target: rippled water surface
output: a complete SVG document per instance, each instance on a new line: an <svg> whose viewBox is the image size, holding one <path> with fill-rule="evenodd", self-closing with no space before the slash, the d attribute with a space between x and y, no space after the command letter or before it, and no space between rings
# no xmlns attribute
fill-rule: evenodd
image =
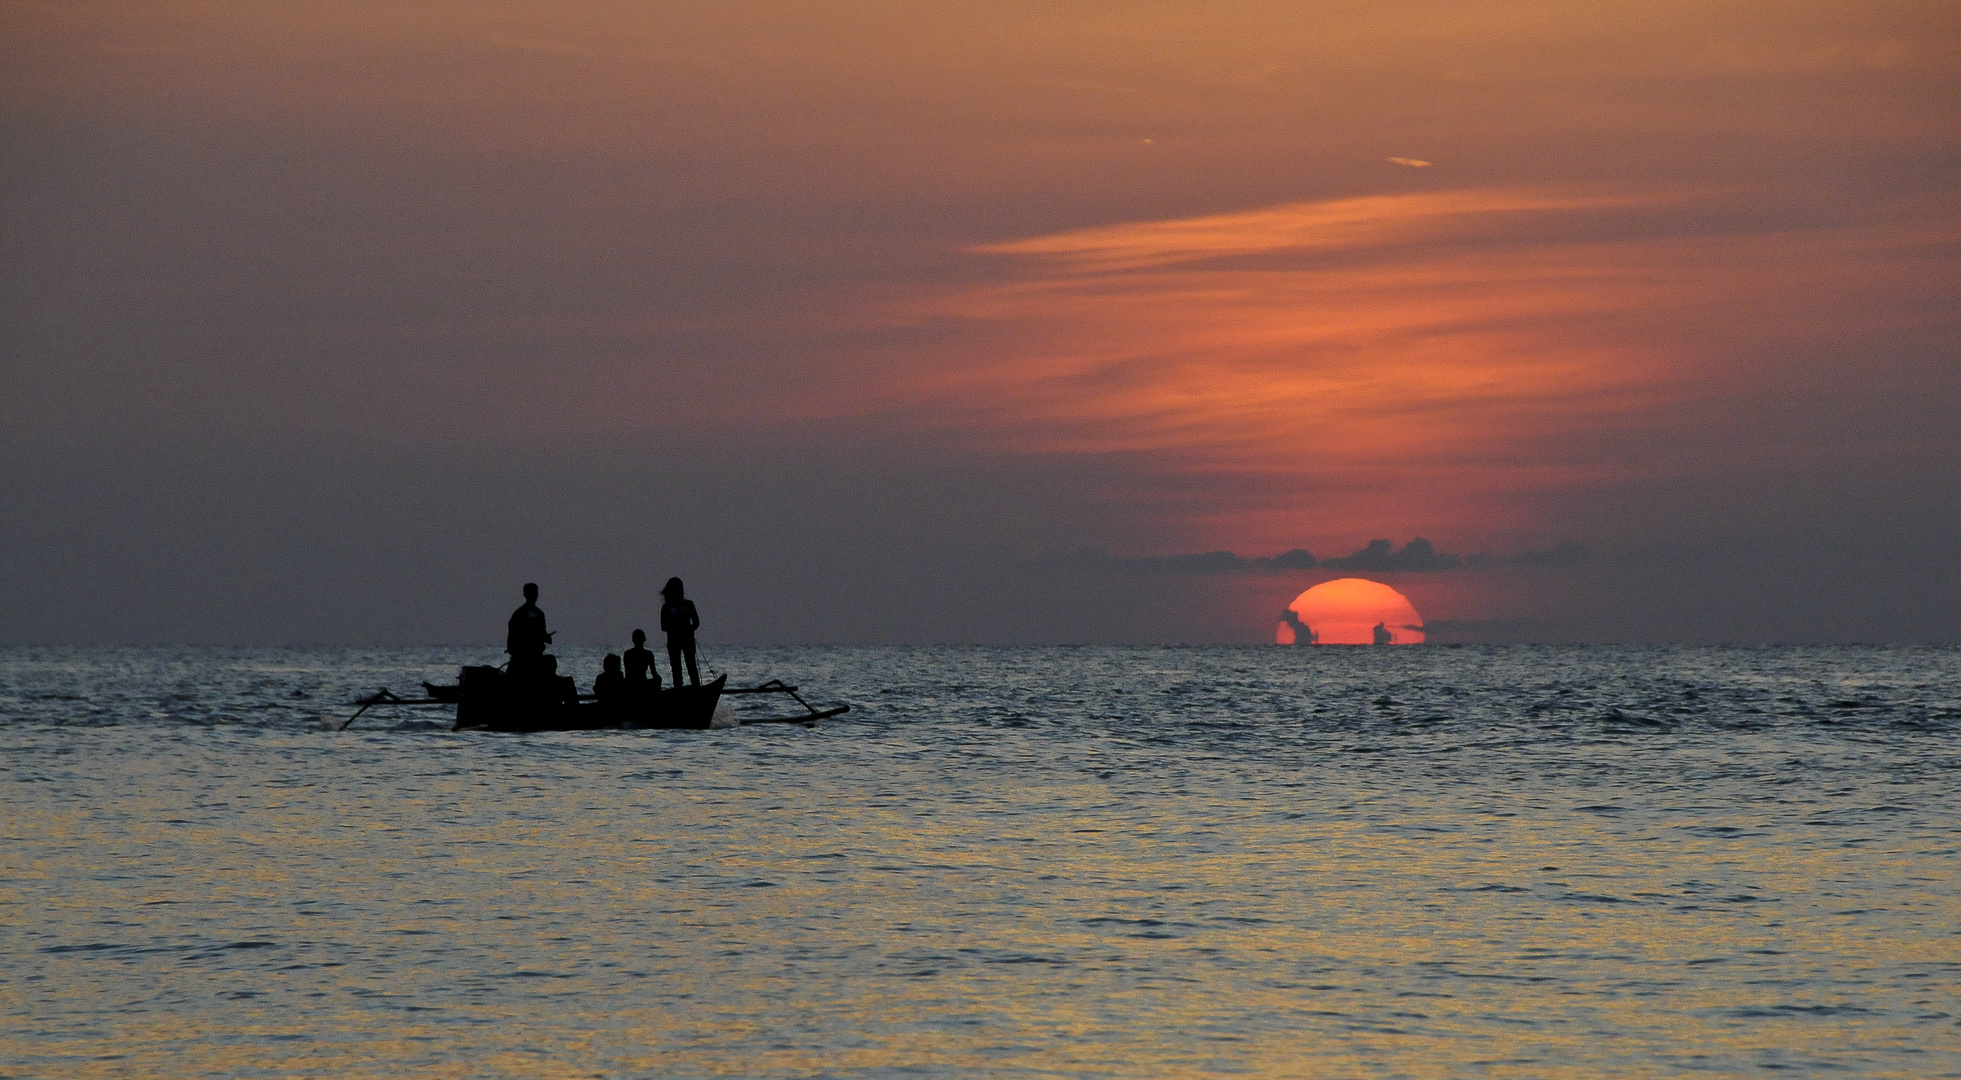
<svg viewBox="0 0 1961 1080"><path fill-rule="evenodd" d="M709 657L744 682L780 676L854 711L813 729L501 735L450 733L440 715L402 711L332 734L355 694L453 679L456 664L490 661L485 649L0 649L0 1076L1085 1076L1574 1077L1787 1073L1920 1078L1961 1075L1961 745L1961 651L1950 649L1327 648L722 648Z"/></svg>

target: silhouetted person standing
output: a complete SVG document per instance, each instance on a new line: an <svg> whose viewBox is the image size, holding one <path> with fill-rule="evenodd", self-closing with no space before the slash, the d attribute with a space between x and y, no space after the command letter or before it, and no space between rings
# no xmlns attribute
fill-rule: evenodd
<svg viewBox="0 0 1961 1080"><path fill-rule="evenodd" d="M660 689L660 683L654 654L645 647L646 637L644 630L635 629L632 634L633 648L625 653L625 676L630 687L636 687L651 680L651 689Z"/></svg>
<svg viewBox="0 0 1961 1080"><path fill-rule="evenodd" d="M554 636L547 630L546 617L536 603L539 592L536 583L526 583L523 587L525 602L511 616L508 624L506 652L511 656L511 670L514 675L526 674L541 668L539 661Z"/></svg>
<svg viewBox="0 0 1961 1080"><path fill-rule="evenodd" d="M667 647L675 687L681 686L681 667L684 654L691 686L699 686L694 632L700 624L695 605L684 597L684 588L681 578L672 577L660 592L666 600L661 612L660 627L667 635Z"/></svg>

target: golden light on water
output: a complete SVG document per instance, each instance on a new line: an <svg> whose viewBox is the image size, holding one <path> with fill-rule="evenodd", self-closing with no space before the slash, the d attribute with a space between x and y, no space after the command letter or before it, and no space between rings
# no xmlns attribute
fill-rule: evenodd
<svg viewBox="0 0 1961 1080"><path fill-rule="evenodd" d="M103 843L100 807L35 807L25 874L0 896L36 902L40 949L102 942L103 952L25 952L32 981L0 986L0 1007L25 1012L53 992L97 1025L34 1044L69 1056L36 1074L57 1077L303 1070L353 1077L399 1076L405 1065L452 1078L672 1071L764 1075L896 1067L982 1070L1003 1061L1069 1076L1086 1056L1165 1076L1190 1055L1192 1031L1255 1030L1226 1057L1245 1076L1354 1075L1384 1061L1406 1076L1447 1077L1465 1039L1485 1055L1546 1060L1534 1075L1581 1080L1688 1042L1731 1061L1757 1054L1765 1034L1730 1017L1838 1002L1832 989L1764 977L1784 964L1851 956L1872 970L1904 969L1954 917L1950 876L1876 849L1841 850L1825 826L1798 827L1788 844L1752 847L1749 867L1736 867L1733 834L1686 834L1664 850L1629 841L1645 814L1576 815L1502 792L1481 796L1476 813L1446 794L1418 790L1391 801L1337 772L1286 815L1259 812L1258 791L1283 780L1263 765L1199 817L1170 817L1163 804L1110 801L1107 783L1052 776L998 788L894 754L817 777L742 778L729 741L556 742L562 774L605 768L613 783L520 786L527 760L501 745L445 745L457 775L426 776L429 748L390 733L360 758L311 757L329 790L359 796L331 808L302 776L193 778L171 785L191 751L144 740L156 767L118 763L137 783L90 782L119 800L123 839ZM1796 1055L1830 1056L1855 1022L1871 1040L1924 1038L1905 1016L1875 1010L1778 1033ZM1914 921L1823 917L1831 892L1866 879L1896 890L1916 880ZM955 778L949 797L880 796L872 771L906 791ZM179 825L196 799L217 805L228 828ZM1770 821L1708 809L1689 823L1766 829ZM1399 1032L1353 1026L1390 1010L1408 1014ZM1580 1000L1604 1033L1557 1022ZM148 1012L115 1008L144 991L158 999ZM1668 994L1625 995L1629 981L1665 985ZM298 754L303 736L278 736L279 751ZM61 885L80 872L99 877L86 890ZM1330 971L1310 987L1287 974Z"/></svg>
<svg viewBox="0 0 1961 1080"><path fill-rule="evenodd" d="M1405 596L1387 585L1361 578L1343 578L1316 585L1297 596L1283 612L1276 631L1277 644L1414 644L1426 641L1421 616ZM1307 641L1300 641L1303 628L1307 633Z"/></svg>
<svg viewBox="0 0 1961 1080"><path fill-rule="evenodd" d="M472 736L425 717L328 732L315 712L356 692L345 649L267 650L227 666L218 650L7 653L0 675L43 689L0 734L11 846L0 902L27 915L0 938L0 1013L17 1019L3 1055L12 1073L50 1078L286 1074L374 1077L949 1075L1463 1077L1466 1061L1520 1061L1548 1080L1656 1074L1691 1053L1716 1076L1792 1064L1878 1078L1956 1073L1951 1018L1924 1003L1952 989L1943 967L1961 892L1938 844L1953 778L1918 764L1946 731L1894 733L1957 690L1952 659L1936 650L1845 650L1822 681L1817 650L1529 650L730 650L775 658L865 706L859 720L806 728ZM84 728L82 686L112 703L184 694L193 665L206 671L205 708ZM1763 796L1826 771L1854 782L1798 800ZM1877 715L1816 724L1852 684ZM880 688L921 686L922 722ZM441 653L407 648L383 654L422 668ZM1390 588L1354 578L1321 596ZM980 724L942 717L978 705Z"/></svg>

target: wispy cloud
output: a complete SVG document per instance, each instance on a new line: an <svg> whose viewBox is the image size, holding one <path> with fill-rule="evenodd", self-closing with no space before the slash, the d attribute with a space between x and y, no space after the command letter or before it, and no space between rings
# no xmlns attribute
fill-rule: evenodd
<svg viewBox="0 0 1961 1080"><path fill-rule="evenodd" d="M1384 158L1385 162L1416 168L1424 168L1431 167L1434 163L1426 160L1404 157L1391 156Z"/></svg>
<svg viewBox="0 0 1961 1080"><path fill-rule="evenodd" d="M894 323L922 329L878 387L851 387L852 401L878 400L895 423L930 429L953 444L1016 452L1144 459L1155 476L1262 477L1267 501L1211 512L1190 534L1227 545L1305 541L1324 548L1338 535L1393 535L1420 519L1444 533L1479 535L1553 525L1523 508L1551 493L1604 489L1705 468L1690 439L1655 439L1704 401L1761 392L1749 373L1778 362L1767 343L1845 333L1852 311L1821 308L1819 297L1881 280L1914 272L1933 234L1908 230L1783 228L1736 193L1521 187L1371 196L1082 229L981 246L1020 280L890 308Z"/></svg>
<svg viewBox="0 0 1961 1080"><path fill-rule="evenodd" d="M976 249L1018 259L1028 279L910 305L900 316L935 331L935 341L907 352L894 380L853 394L883 398L899 423L932 428L956 442L1033 453L1152 455L1156 473L1266 474L1274 487L1319 493L1302 508L1348 533L1397 531L1419 509L1442 527L1484 529L1495 493L1596 482L1603 467L1553 448L1572 438L1613 432L1631 417L1677 398L1676 367L1668 351L1601 327L1676 303L1683 286L1622 250L1610 233L1636 231L1617 217L1667 200L1614 193L1517 189L1426 193L1292 204L1257 211L1076 230ZM1305 530L1307 516L1260 508L1270 525L1218 522L1218 539L1324 537Z"/></svg>
<svg viewBox="0 0 1961 1080"><path fill-rule="evenodd" d="M1494 217L1563 211L1593 210L1655 204L1663 200L1657 196L1526 188L1522 189L1479 189L1363 197L1319 202L1302 202L1248 211L1165 221L1126 223L974 247L976 253L1049 257L1082 272L1136 269L1224 256L1354 250L1432 235L1482 220L1486 232L1495 227Z"/></svg>

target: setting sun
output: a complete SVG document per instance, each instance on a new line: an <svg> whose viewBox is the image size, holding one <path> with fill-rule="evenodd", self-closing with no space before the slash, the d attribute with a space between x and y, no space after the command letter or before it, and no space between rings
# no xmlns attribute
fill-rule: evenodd
<svg viewBox="0 0 1961 1080"><path fill-rule="evenodd" d="M1405 596L1386 585L1361 578L1344 578L1319 584L1298 595L1282 612L1275 636L1278 644L1413 644L1425 642L1421 616Z"/></svg>

